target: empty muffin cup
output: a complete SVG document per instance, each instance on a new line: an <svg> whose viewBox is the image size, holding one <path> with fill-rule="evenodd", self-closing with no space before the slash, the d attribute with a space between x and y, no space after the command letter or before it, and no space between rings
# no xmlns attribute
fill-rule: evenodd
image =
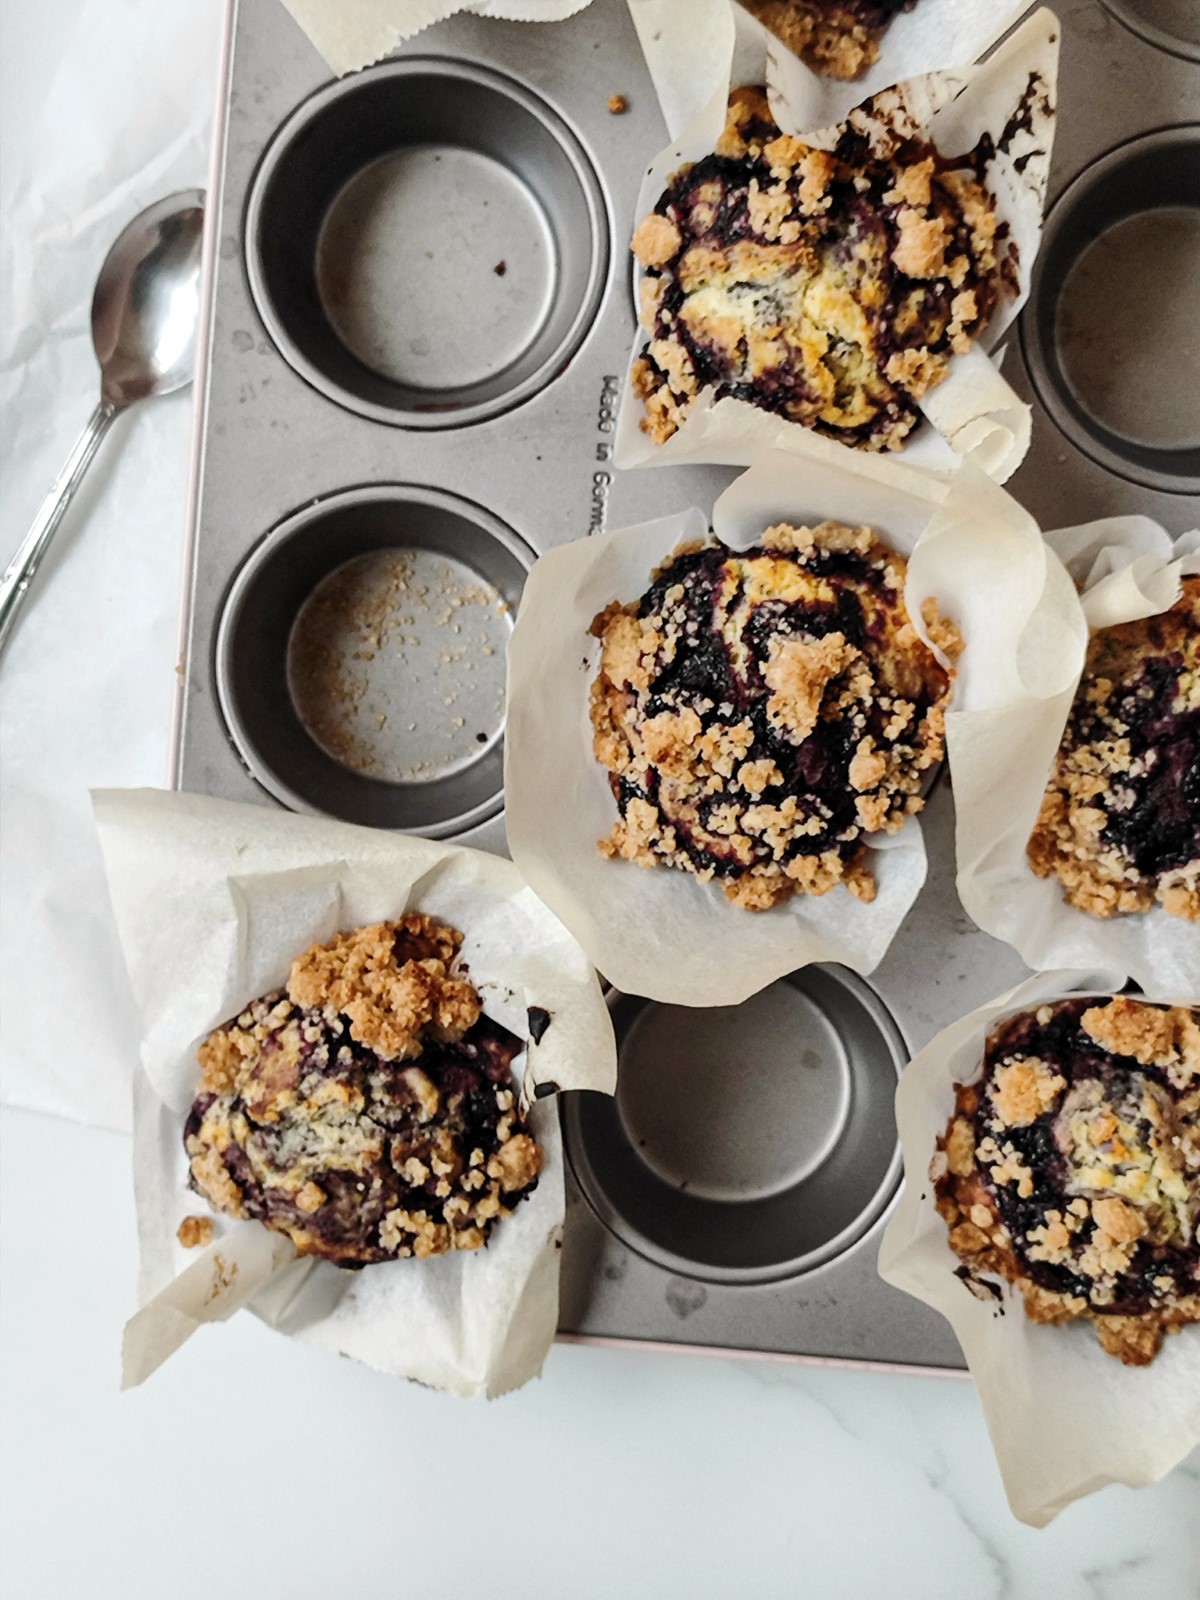
<svg viewBox="0 0 1200 1600"><path fill-rule="evenodd" d="M1195 493L1200 485L1200 279L1200 126L1164 129L1121 145L1084 170L1067 188L1049 213L1021 331L1026 361L1042 404L1073 444L1107 470L1161 492Z"/></svg>
<svg viewBox="0 0 1200 1600"><path fill-rule="evenodd" d="M565 1096L564 1123L570 1160L580 1187L601 1220L627 1247L672 1272L712 1282L752 1284L804 1273L848 1251L884 1212L899 1182L900 1158L892 1108L897 1076L908 1056L904 1042L890 1014L867 984L841 967L805 967L737 1007L690 1009L615 994L610 998L620 1047L617 1097L582 1094Z"/></svg>
<svg viewBox="0 0 1200 1600"><path fill-rule="evenodd" d="M319 500L286 518L259 543L234 580L219 623L216 648L216 686L228 731L247 769L268 792L291 809L438 837L464 831L501 810L506 641L533 554L512 530L478 506L430 488L386 485L347 490Z"/></svg>
<svg viewBox="0 0 1200 1600"><path fill-rule="evenodd" d="M1200 61L1200 11L1195 0L1102 0L1107 9L1134 33L1153 46L1192 61Z"/></svg>
<svg viewBox="0 0 1200 1600"><path fill-rule="evenodd" d="M405 57L327 86L305 101L278 130L253 181L247 212L247 264L252 292L267 329L288 363L327 397L373 420L414 428L462 426L504 412L544 388L567 363L593 322L603 291L609 256L609 231L600 184L579 140L553 108L516 80L471 62Z"/></svg>

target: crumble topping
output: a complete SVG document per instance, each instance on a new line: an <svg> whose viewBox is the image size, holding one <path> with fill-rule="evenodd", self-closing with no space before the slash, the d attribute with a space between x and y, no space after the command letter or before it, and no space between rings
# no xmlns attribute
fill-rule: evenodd
<svg viewBox="0 0 1200 1600"><path fill-rule="evenodd" d="M927 143L886 135L882 148L848 125L835 152L818 151L777 130L761 90L737 89L730 97L729 120L713 154L675 173L656 207L635 229L631 248L646 272L639 290L640 321L650 337L632 369L632 385L646 408L640 425L657 444L674 435L701 391L736 397L861 449L898 450L919 419L919 400L948 373L953 354L965 351L1015 281L1015 247L996 217L994 202L977 171L979 156L944 157Z"/></svg>
<svg viewBox="0 0 1200 1600"><path fill-rule="evenodd" d="M844 81L857 78L878 59L881 37L895 14L912 9L917 0L741 0L741 4L816 72Z"/></svg>
<svg viewBox="0 0 1200 1600"><path fill-rule="evenodd" d="M1164 614L1096 632L1092 637L1084 670L1027 851L1031 867L1039 877L1058 877L1067 903L1098 917L1143 912L1158 904L1171 914L1200 922L1200 577L1185 578L1180 600Z"/></svg>
<svg viewBox="0 0 1200 1600"><path fill-rule="evenodd" d="M213 1236L213 1224L211 1218L200 1216L187 1216L180 1222L176 1236L181 1246L186 1249L207 1247L211 1243Z"/></svg>
<svg viewBox="0 0 1200 1600"><path fill-rule="evenodd" d="M795 893L823 894L841 882L860 900L875 898L865 835L898 830L921 807L924 779L942 756L951 675L919 637L903 605L906 562L865 528L826 523L811 529L780 524L766 530L759 546L739 554L717 543L680 547L656 573L648 593L629 605L614 601L593 620L591 631L601 642L600 666L590 694L594 754L608 771L619 819L599 847L603 854L648 866L669 866L721 883L727 896L744 909L767 909ZM931 607L928 615L949 658L962 647L955 628Z"/></svg>
<svg viewBox="0 0 1200 1600"><path fill-rule="evenodd" d="M349 1020L351 1036L387 1060L419 1055L424 1037L456 1042L478 1019L482 1005L470 982L450 975L447 967L456 955L462 936L429 918L411 913L396 924L380 923L339 936L325 945L315 945L293 962L288 984L288 997L299 1006L344 1014ZM404 933L407 958L401 967L396 960L396 926Z"/></svg>
<svg viewBox="0 0 1200 1600"><path fill-rule="evenodd" d="M316 944L293 962L286 989L257 999L200 1044L201 1085L184 1130L191 1186L218 1210L287 1233L301 1254L317 1254L348 1265L482 1247L491 1229L535 1185L543 1156L522 1122L510 1066L522 1042L484 1015L475 987L451 970L463 936L429 916L410 914ZM191 1217L180 1228L180 1242L208 1242L211 1220Z"/></svg>
<svg viewBox="0 0 1200 1600"><path fill-rule="evenodd" d="M1031 1124L1051 1106L1065 1085L1065 1080L1042 1061L1018 1057L996 1069L988 1092L1002 1126L1023 1126Z"/></svg>
<svg viewBox="0 0 1200 1600"><path fill-rule="evenodd" d="M981 1081L956 1087L956 1111L939 1143L931 1173L951 1246L971 1270L997 1273L1021 1290L1030 1319L1049 1324L1091 1318L1103 1349L1131 1365L1152 1361L1166 1335L1200 1318L1200 1011L1118 996L1105 1001L1069 1000L1016 1014L989 1037Z"/></svg>

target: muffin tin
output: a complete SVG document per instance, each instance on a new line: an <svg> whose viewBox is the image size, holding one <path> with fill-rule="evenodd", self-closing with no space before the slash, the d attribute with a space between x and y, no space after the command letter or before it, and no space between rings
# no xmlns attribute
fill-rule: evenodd
<svg viewBox="0 0 1200 1600"><path fill-rule="evenodd" d="M627 247L641 172L666 139L625 0L599 0L566 23L532 26L460 16L423 32L385 63L338 83L277 0L243 0L229 8L224 95L218 121L174 780L186 789L444 837L503 852L503 647L526 573L539 552L568 539L711 503L734 475L723 467L612 471L616 403L634 326ZM611 994L622 1067L617 1097L563 1096L569 1166L561 1336L715 1348L931 1370L963 1366L953 1334L938 1315L877 1279L875 1254L900 1178L891 1096L902 1063L941 1028L1025 974L1017 956L968 922L954 892L952 795L941 779L925 812L930 878L886 959L868 981L833 967L802 970L734 1010L688 1012ZM1034 407L1034 447L1010 487L1046 527L1139 510L1180 532L1200 515L1200 430L1187 276L1154 264L1184 259L1200 222L1200 43L1178 0L1089 0L1064 20L1059 126L1046 245L1007 374Z"/></svg>
<svg viewBox="0 0 1200 1600"><path fill-rule="evenodd" d="M1120 514L1146 513L1176 534L1196 525L1200 510L1200 392L1194 378L1200 355L1200 287L1194 265L1200 248L1200 19L1190 0L1096 0L1072 7L1063 21L1058 123L1045 231L1017 341L1005 368L1010 383L1034 407L1032 445L1008 489L1049 529Z"/></svg>
<svg viewBox="0 0 1200 1600"><path fill-rule="evenodd" d="M501 805L504 663L507 635L534 552L493 514L451 494L424 486L369 485L332 493L287 517L259 542L242 564L222 608L217 630L215 672L218 697L230 738L247 769L275 799L295 810L319 811L356 823L409 830L434 838L462 832L496 814Z"/></svg>

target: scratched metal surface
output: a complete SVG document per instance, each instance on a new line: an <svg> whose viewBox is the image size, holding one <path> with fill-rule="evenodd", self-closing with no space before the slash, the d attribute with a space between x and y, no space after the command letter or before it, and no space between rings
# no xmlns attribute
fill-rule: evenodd
<svg viewBox="0 0 1200 1600"><path fill-rule="evenodd" d="M398 54L477 62L508 75L544 99L570 125L598 175L612 244L598 315L576 355L545 390L511 411L465 428L414 431L368 419L336 404L294 372L269 338L250 294L243 223L254 173L277 128L302 101L329 82L328 70L276 0L238 0L234 14L223 140L217 154L216 238L203 383L175 779L189 789L254 803L275 804L238 757L215 693L215 636L223 603L241 563L266 532L311 500L354 485L392 483L443 489L484 507L536 552L589 531L625 525L697 504L706 510L733 474L723 469L658 469L616 476L608 463L616 388L633 332L627 240L641 171L664 142L664 131L623 0L599 0L567 23L539 28L461 17L428 30ZM946 1370L963 1366L956 1342L941 1318L879 1282L874 1266L886 1209L849 1250L814 1270L772 1283L718 1283L656 1264L625 1245L604 1225L569 1175L561 1318L563 1336L718 1347L797 1357ZM1064 8L1060 125L1051 185L1056 195L1101 152L1139 132L1200 117L1200 66L1151 46L1122 26L1098 0L1075 0ZM870 981L914 1051L945 1024L1025 975L1017 956L969 923L953 890L953 797L942 781L925 812L930 878L887 958ZM1047 528L1118 512L1147 511L1178 532L1200 516L1195 497L1154 493L1100 469L1065 439L1034 397L1017 338L1008 355L1010 379L1034 404L1034 447L1010 487ZM485 849L504 850L503 814L457 837ZM606 108L611 93L626 95L630 110L615 118ZM485 228L473 244L486 255L494 241Z"/></svg>

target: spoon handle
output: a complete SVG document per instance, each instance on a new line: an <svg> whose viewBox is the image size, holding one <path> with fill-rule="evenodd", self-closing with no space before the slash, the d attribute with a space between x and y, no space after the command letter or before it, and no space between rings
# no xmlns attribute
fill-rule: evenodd
<svg viewBox="0 0 1200 1600"><path fill-rule="evenodd" d="M40 507L32 525L0 580L0 654L4 650L35 573L72 500L101 441L118 412L118 407L103 398L97 405L47 496Z"/></svg>

